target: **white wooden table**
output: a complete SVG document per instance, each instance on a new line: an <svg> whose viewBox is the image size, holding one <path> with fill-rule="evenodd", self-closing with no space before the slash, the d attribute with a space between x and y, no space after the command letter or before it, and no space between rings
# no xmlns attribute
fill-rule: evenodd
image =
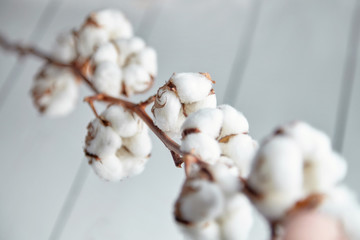
<svg viewBox="0 0 360 240"><path fill-rule="evenodd" d="M220 103L230 103L245 114L249 119L252 136L260 140L276 126L289 120L302 119L325 131L334 141L334 146L347 158L349 165L348 184L360 194L360 179L357 172L360 168L360 106L360 51L358 47L360 26L360 5L357 0L155 0L110 0L106 1L86 0L0 0L0 31L11 38L50 49L57 33L79 25L89 11L109 7L115 7L123 10L134 24L137 33L157 49L159 57L159 74L153 92L168 79L173 72L194 71L209 72L217 83L215 89ZM33 107L29 94L32 79L41 63L33 59L18 59L13 55L0 51L0 130L1 151L0 168L0 239L14 240L33 239L95 240L100 239L182 239L172 220L173 204L184 178L182 170L174 167L169 153L155 137L153 154L143 174L119 183L107 183L99 180L86 164L82 150L87 123L93 117L90 109L79 101L78 109L66 118L50 119L40 117ZM81 95L86 96L90 92L83 89ZM254 236L262 235L255 231Z"/></svg>

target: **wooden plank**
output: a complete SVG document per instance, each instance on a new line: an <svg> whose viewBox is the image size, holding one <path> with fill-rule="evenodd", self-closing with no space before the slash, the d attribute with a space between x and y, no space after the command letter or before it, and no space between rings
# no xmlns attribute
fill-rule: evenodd
<svg viewBox="0 0 360 240"><path fill-rule="evenodd" d="M350 107L349 112L349 117L348 122L346 128L345 136L343 153L348 162L348 169L347 182L351 188L355 190L359 198L360 196L360 184L358 170L359 172L360 164L359 160L360 156L359 140L360 132L360 78L360 66L359 63L357 68L356 81L352 90L352 95ZM358 62L360 62L360 52L358 52Z"/></svg>
<svg viewBox="0 0 360 240"><path fill-rule="evenodd" d="M259 22L253 45L253 52L242 80L242 87L238 90L236 105L249 119L251 134L259 139L270 133L275 126L291 120L300 119L308 122L332 136L334 131L336 108L339 96L339 90L349 33L351 16L355 1L351 0L343 1L333 1L321 0L313 1L293 0L289 1L276 0L270 2L264 1L262 8Z"/></svg>
<svg viewBox="0 0 360 240"><path fill-rule="evenodd" d="M152 156L143 174L139 176L117 183L108 183L100 181L92 171L88 178L63 234L62 239L149 239L182 239L182 235L178 231L174 224L172 216L173 206L184 177L183 170L175 168L169 153L158 140L154 139L154 147ZM222 2L202 0L198 1L188 0L184 1L169 1L164 6L148 39L150 44L158 50L160 73L152 92L155 93L157 88L167 80L173 72L192 71L208 71L217 82L215 90L219 93L219 99L223 97L224 92L241 33L248 16L248 5L243 5L234 1ZM140 30L139 35L143 34Z"/></svg>
<svg viewBox="0 0 360 240"><path fill-rule="evenodd" d="M1 122L0 126L3 158L0 170L0 187L3 191L0 200L0 223L0 239L47 239L49 236L77 170L83 158L82 148L86 125L92 115L87 106L79 103L78 110L66 118L56 119L49 119L40 117L32 105L29 93L32 78L40 65L38 60L24 62L21 67L23 71L11 92L0 112L1 116ZM67 1L59 10L58 14L54 16L48 28L44 29L44 38L36 44L46 48L50 48L59 30L78 25L90 10L102 8L109 5L122 7L136 24L144 11L143 1L120 2L115 0L110 2L86 1ZM88 94L88 90L82 92Z"/></svg>
<svg viewBox="0 0 360 240"><path fill-rule="evenodd" d="M47 8L48 5L51 5L51 0L26 1L26 0L13 1L9 0L5 0L0 2L0 22L2 23L0 26L0 33L1 33L7 36L11 39L17 40L23 42L30 39L35 37L34 34L40 25L39 21L42 16L44 16L44 12ZM6 52L1 49L0 52L0 88L3 86L12 69L17 60L16 56L10 53Z"/></svg>
<svg viewBox="0 0 360 240"><path fill-rule="evenodd" d="M339 150L342 150L344 155L348 162L348 173L346 181L356 192L359 198L360 196L360 186L358 170L360 167L359 156L360 158L360 151L358 137L360 134L360 58L360 31L358 26L360 15L360 2L357 2L357 6L354 10L353 24L351 37L353 38L349 42L348 55L343 77L344 80L342 90L342 97L339 102L338 113L337 132L336 136L340 139L335 139Z"/></svg>

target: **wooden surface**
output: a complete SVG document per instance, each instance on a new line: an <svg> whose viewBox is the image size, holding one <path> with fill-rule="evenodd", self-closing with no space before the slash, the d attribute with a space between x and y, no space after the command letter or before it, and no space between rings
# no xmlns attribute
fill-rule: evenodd
<svg viewBox="0 0 360 240"><path fill-rule="evenodd" d="M79 25L89 11L109 7L116 7L123 10L135 26L136 34L147 40L149 44L157 49L159 58L159 75L152 93L169 78L173 72L194 71L209 72L217 83L215 88L219 103L230 103L247 116L250 123L251 135L260 140L276 126L289 120L302 119L323 130L334 139L334 146L342 151L349 163L348 183L360 194L360 187L358 174L360 151L358 137L360 133L360 56L358 30L359 24L354 15L360 15L359 4L354 0L227 0L160 0L154 1L138 0L80 1L62 0L1 0L0 5L0 31L12 38L37 45L50 50L57 33ZM105 239L182 239L172 220L172 207L183 180L183 171L174 167L169 153L155 137L152 157L142 175L117 183L107 183L99 180L87 165L82 152L83 140L86 133L86 126L92 116L89 108L79 100L77 110L66 118L52 119L40 117L32 105L29 94L32 78L41 63L33 59L20 59L0 51L0 136L2 157L0 171L0 238L13 240L32 239L96 240ZM263 230L255 229L251 239L263 239ZM82 89L82 97L90 93Z"/></svg>

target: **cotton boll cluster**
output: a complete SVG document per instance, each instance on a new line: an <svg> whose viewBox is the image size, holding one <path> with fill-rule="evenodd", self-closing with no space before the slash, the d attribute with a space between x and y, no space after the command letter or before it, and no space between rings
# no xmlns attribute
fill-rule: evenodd
<svg viewBox="0 0 360 240"><path fill-rule="evenodd" d="M188 115L202 108L216 108L216 96L213 87L213 81L208 73L174 73L168 81L158 90L155 102L152 109L155 124L162 130L171 136L178 137L180 136L180 129L182 124Z"/></svg>
<svg viewBox="0 0 360 240"><path fill-rule="evenodd" d="M157 58L155 50L145 45L145 42L137 36L129 39L117 39L102 45L96 50L91 60L90 67L93 71L90 75L90 79L99 91L115 96L122 94L126 96L146 91L152 84L153 80L157 73Z"/></svg>
<svg viewBox="0 0 360 240"><path fill-rule="evenodd" d="M67 114L73 110L76 104L78 96L78 82L71 69L61 68L51 65L45 65L43 68L35 78L32 88L32 95L35 106L38 108L39 112L45 115L53 117L62 116Z"/></svg>
<svg viewBox="0 0 360 240"><path fill-rule="evenodd" d="M88 133L85 142L85 152L93 169L98 176L109 181L117 181L140 173L143 171L145 164L150 156L152 146L150 137L148 133L148 128L140 118L120 106L115 105L111 105L97 118L91 122L88 127Z"/></svg>
<svg viewBox="0 0 360 240"><path fill-rule="evenodd" d="M194 169L184 183L182 190L175 204L175 218L179 227L188 239L198 239L206 240L210 239L231 240L235 240L247 239L253 220L251 205L247 198L239 192L241 187L238 179L224 164L216 164L214 165L204 166L198 169Z"/></svg>
<svg viewBox="0 0 360 240"><path fill-rule="evenodd" d="M79 29L71 32L61 34L58 38L53 48L53 56L60 61L67 63L75 62L79 66L86 64L86 63L94 53L98 47L111 41L117 39L127 39L133 37L133 31L131 23L126 18L121 11L110 9L106 9L90 13L86 20Z"/></svg>
<svg viewBox="0 0 360 240"><path fill-rule="evenodd" d="M257 193L258 197L254 198L254 202L261 213L271 220L278 220L285 216L286 212L295 205L295 203L314 194L326 194L333 189L345 177L346 171L346 163L340 156L331 149L330 141L326 135L307 124L302 122L293 122L277 129L274 134L263 142L255 158L251 172L248 179L248 185L253 191Z"/></svg>
<svg viewBox="0 0 360 240"><path fill-rule="evenodd" d="M196 155L202 160L208 163L213 164L217 162L221 162L229 166L232 166L236 168L239 175L246 178L250 170L251 161L257 149L257 142L252 139L248 134L249 128L248 122L244 115L229 105L222 105L215 108L204 108L190 115L183 124L181 129L183 138L181 144L181 150L185 152L192 153Z"/></svg>

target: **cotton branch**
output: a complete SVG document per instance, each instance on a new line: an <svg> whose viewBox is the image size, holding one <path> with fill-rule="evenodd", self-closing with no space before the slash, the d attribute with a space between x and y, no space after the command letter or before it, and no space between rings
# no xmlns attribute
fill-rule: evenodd
<svg viewBox="0 0 360 240"><path fill-rule="evenodd" d="M1 34L0 35L0 45L4 50L17 53L20 57L27 56L34 56L44 60L51 64L56 66L61 67L71 68L74 72L77 75L87 84L90 89L96 93L100 93L98 91L90 81L84 74L81 70L76 62L68 63L64 63L55 59L49 55L43 52L43 51L31 46L25 46L17 43L13 43L8 40Z"/></svg>
<svg viewBox="0 0 360 240"><path fill-rule="evenodd" d="M125 108L138 115L147 125L154 133L164 144L169 150L176 153L176 154L183 155L183 153L180 149L180 146L170 138L161 130L155 125L153 121L150 117L145 110L145 106L154 98L152 97L144 102L141 102L138 104L133 103L123 99L116 98L103 94L97 94L97 95L85 98L85 101L91 105L93 101L99 101L111 103L120 105Z"/></svg>

